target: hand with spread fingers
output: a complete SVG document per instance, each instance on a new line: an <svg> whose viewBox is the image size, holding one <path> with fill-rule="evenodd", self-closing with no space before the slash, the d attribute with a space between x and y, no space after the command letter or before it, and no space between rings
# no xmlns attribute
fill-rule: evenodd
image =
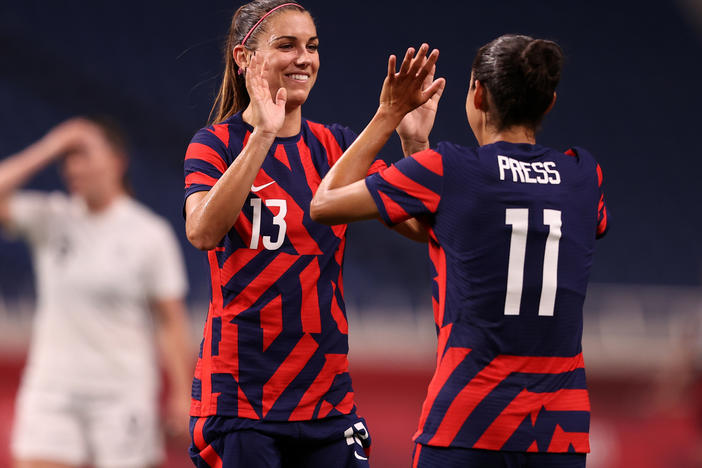
<svg viewBox="0 0 702 468"><path fill-rule="evenodd" d="M435 119L438 108L438 104L444 90L445 84L444 80L433 95L423 104L412 111L405 115L400 124L396 130L401 139L403 151L406 156L429 148L429 136L434 124ZM423 89L426 90L434 82L434 78L436 67L434 66L426 77L423 84Z"/></svg>
<svg viewBox="0 0 702 468"><path fill-rule="evenodd" d="M268 134L275 136L282 127L285 121L285 108L287 97L287 90L284 88L278 88L274 98L270 89L268 80L265 78L268 66L266 60L255 54L251 56L251 58L248 69L246 71L246 86L251 100L252 118L252 124L254 128Z"/></svg>
<svg viewBox="0 0 702 468"><path fill-rule="evenodd" d="M396 73L396 56L390 55L388 62L388 72L384 82L380 98L380 110L384 110L390 113L403 116L423 105L436 96L436 105L445 85L445 79L439 78L426 84L427 78L433 75L439 52L436 48L427 56L429 49L428 44L423 44L416 52L414 48L408 49L398 71Z"/></svg>

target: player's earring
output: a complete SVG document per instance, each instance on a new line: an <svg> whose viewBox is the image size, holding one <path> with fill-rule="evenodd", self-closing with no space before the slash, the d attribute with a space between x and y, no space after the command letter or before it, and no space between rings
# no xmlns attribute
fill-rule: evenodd
<svg viewBox="0 0 702 468"><path fill-rule="evenodd" d="M244 75L245 73L245 69L243 68L239 68L237 73L239 74L237 75Z"/></svg>

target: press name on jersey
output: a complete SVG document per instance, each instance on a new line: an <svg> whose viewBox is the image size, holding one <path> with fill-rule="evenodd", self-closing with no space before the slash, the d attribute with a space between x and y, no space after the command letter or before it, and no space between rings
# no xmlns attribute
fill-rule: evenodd
<svg viewBox="0 0 702 468"><path fill-rule="evenodd" d="M505 174L511 172L512 182L547 184L560 184L561 180L560 174L556 168L556 163L552 161L528 163L524 162L502 155L497 155L500 175L500 180L505 180Z"/></svg>

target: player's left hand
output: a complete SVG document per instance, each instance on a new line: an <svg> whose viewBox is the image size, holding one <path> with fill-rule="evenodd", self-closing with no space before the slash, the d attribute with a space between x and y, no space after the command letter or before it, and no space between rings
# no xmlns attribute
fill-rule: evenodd
<svg viewBox="0 0 702 468"><path fill-rule="evenodd" d="M436 48L427 56L429 48L428 44L424 44L415 52L415 48L408 48L399 70L396 73L396 56L390 55L388 62L388 72L383 84L380 99L380 109L394 114L403 116L429 101L439 90L443 91L445 84L445 78L439 78L433 81L425 87L425 80L433 71L440 52Z"/></svg>
<svg viewBox="0 0 702 468"><path fill-rule="evenodd" d="M403 146L406 144L411 147L419 147L423 149L427 148L429 144L429 135L432 130L438 108L438 104L443 92L445 85L445 80L432 96L423 104L412 111L405 115L400 124L397 128L397 132L403 142ZM434 78L436 67L434 66L426 77L423 84L423 89L426 90L434 82Z"/></svg>

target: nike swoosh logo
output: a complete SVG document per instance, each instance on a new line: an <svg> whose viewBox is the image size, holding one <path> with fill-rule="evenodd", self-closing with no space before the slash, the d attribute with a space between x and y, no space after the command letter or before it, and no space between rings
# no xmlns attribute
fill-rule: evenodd
<svg viewBox="0 0 702 468"><path fill-rule="evenodd" d="M275 183L275 181L273 181L268 183L257 187L258 186L252 185L251 188L251 192L255 193Z"/></svg>
<svg viewBox="0 0 702 468"><path fill-rule="evenodd" d="M354 450L354 454L357 459L362 460L368 460L368 458L360 456L356 451L357 450Z"/></svg>

